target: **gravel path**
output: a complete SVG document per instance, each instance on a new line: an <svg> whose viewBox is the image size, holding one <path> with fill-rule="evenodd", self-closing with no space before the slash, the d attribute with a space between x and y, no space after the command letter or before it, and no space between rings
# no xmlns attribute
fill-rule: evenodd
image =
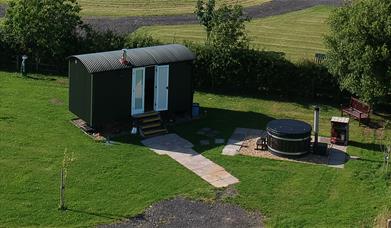
<svg viewBox="0 0 391 228"><path fill-rule="evenodd" d="M143 26L156 25L167 25L190 24L198 23L194 14L186 14L184 15L162 16L132 17L121 17L117 18L105 17L85 17L84 21L92 25L96 29L103 31L108 30L112 30L118 33L130 33ZM343 4L343 0L271 0L273 1L250 7L245 8L246 14L253 18L262 18L275 15L279 15L312 7L318 5L323 5L340 6ZM0 17L3 17L5 12L5 5L0 5Z"/></svg>
<svg viewBox="0 0 391 228"><path fill-rule="evenodd" d="M160 202L148 208L144 214L131 218L121 223L116 224L97 226L103 228L114 228L137 227L168 227L172 228L193 227L202 227L209 228L222 227L226 228L263 227L261 214L255 213L250 213L235 205L220 203L207 203L199 201L193 201L182 198L175 198L177 199L168 200Z"/></svg>

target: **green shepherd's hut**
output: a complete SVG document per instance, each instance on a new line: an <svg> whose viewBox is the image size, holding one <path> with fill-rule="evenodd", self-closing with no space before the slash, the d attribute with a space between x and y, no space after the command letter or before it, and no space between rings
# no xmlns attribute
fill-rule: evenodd
<svg viewBox="0 0 391 228"><path fill-rule="evenodd" d="M93 128L98 128L114 122L126 122L131 123L137 118L150 116L152 118L158 113L160 117L174 119L178 116L191 116L193 100L192 71L193 61L196 57L187 47L176 44L149 47L79 55L69 56L69 110Z"/></svg>

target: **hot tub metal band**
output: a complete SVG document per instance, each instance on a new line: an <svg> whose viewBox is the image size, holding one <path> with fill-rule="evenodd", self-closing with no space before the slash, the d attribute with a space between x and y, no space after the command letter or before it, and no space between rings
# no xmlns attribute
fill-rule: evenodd
<svg viewBox="0 0 391 228"><path fill-rule="evenodd" d="M290 153L284 152L274 149L269 146L268 145L268 149L269 149L273 152L282 154L287 155L300 155L308 153L308 151L302 152Z"/></svg>
<svg viewBox="0 0 391 228"><path fill-rule="evenodd" d="M297 139L285 138L277 136L274 135L268 132L267 132L269 136L270 136L277 139L288 141L303 141L309 139L309 136L304 138Z"/></svg>

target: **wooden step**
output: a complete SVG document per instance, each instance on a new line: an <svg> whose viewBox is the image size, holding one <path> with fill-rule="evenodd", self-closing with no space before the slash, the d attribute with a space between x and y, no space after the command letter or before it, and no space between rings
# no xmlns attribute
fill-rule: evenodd
<svg viewBox="0 0 391 228"><path fill-rule="evenodd" d="M158 134L167 133L167 130L163 128L159 128L157 129L153 129L145 131L142 131L142 136L145 137L150 137Z"/></svg>
<svg viewBox="0 0 391 228"><path fill-rule="evenodd" d="M144 129L143 130L152 128L161 127L162 125L163 124L159 121L160 122L152 122L145 125L141 125L140 128Z"/></svg>
<svg viewBox="0 0 391 228"><path fill-rule="evenodd" d="M148 112L140 114L135 115L132 117L138 119L142 118L145 118L154 116L158 116L159 114L159 112L152 111L154 112Z"/></svg>
<svg viewBox="0 0 391 228"><path fill-rule="evenodd" d="M159 121L162 119L158 116L154 117L153 117L142 119L139 120L139 121L144 124L147 123L156 122L154 121Z"/></svg>
<svg viewBox="0 0 391 228"><path fill-rule="evenodd" d="M164 134L168 132L163 123L159 112L156 112L152 111L154 112L149 112L133 116L135 123L139 130L141 136L144 137L150 137L159 135Z"/></svg>

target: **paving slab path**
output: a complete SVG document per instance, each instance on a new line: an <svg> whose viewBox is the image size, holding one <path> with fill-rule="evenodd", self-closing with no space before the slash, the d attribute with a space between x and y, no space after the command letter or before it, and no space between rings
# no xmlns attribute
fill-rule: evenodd
<svg viewBox="0 0 391 228"><path fill-rule="evenodd" d="M222 167L216 164L203 156L192 149L193 144L186 140L175 134L168 134L159 136L143 140L142 143L156 153L160 155L168 155L182 165L215 187L219 188L228 186L240 182L237 178L233 176L229 173Z"/></svg>

